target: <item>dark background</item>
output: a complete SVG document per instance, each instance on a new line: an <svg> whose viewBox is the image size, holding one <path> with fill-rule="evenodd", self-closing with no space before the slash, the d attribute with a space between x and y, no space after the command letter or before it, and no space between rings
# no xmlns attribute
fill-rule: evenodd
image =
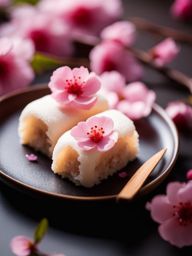
<svg viewBox="0 0 192 256"><path fill-rule="evenodd" d="M145 209L145 204L153 196L158 193L164 193L166 185L169 181L178 180L185 180L186 171L192 167L192 159L191 155L192 141L189 135L184 135L180 133L180 147L178 160L169 177L161 186L152 193L136 202L131 204L110 202L94 203L90 202L84 203L56 201L43 198L36 198L17 191L7 186L0 182L0 256L7 256L12 255L9 248L9 242L13 236L22 234L31 237L36 226L42 217L47 217L50 223L50 227L46 236L41 245L42 250L49 252L59 252L63 253L67 256L124 256L133 255L137 256L152 255L160 256L175 255L191 255L191 248L178 249L171 246L160 238L157 231L157 226L151 219L148 212ZM170 26L191 33L192 29L192 24L186 24L173 20L169 12L172 1L158 0L128 0L124 1L125 11L125 17L139 16L148 19L157 24ZM147 85L152 88L157 92L157 102L164 107L171 100L185 98L188 94L188 92L162 76L153 71L146 69L144 79ZM184 72L190 76L192 72L192 46L182 45L182 49L179 56L172 66ZM163 38L152 36L146 32L139 32L136 47L143 49L148 49ZM47 75L36 80L39 81L48 81Z"/></svg>

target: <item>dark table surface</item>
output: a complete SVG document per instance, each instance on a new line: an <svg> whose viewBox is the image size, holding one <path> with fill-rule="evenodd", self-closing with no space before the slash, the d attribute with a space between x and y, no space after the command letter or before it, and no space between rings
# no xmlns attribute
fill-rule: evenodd
<svg viewBox="0 0 192 256"><path fill-rule="evenodd" d="M12 255L9 246L9 242L13 236L21 234L31 237L35 227L41 218L46 217L48 218L50 225L49 231L41 245L42 249L48 252L61 252L68 256L96 256L100 255L107 256L123 256L134 255L138 256L151 255L161 256L172 255L191 255L191 248L178 249L171 246L160 238L157 232L157 226L151 219L148 212L145 209L145 204L153 196L158 193L164 193L166 185L169 181L178 180L185 180L185 175L187 170L192 167L192 158L191 154L192 140L190 136L185 136L179 133L180 141L179 157L173 170L169 177L152 193L134 203L122 203L108 202L96 203L90 202L84 203L57 201L51 199L34 197L18 191L0 182L0 256L7 256ZM192 24L189 25L174 21L171 17L169 12L169 8L172 1L152 0L129 0L124 1L125 11L125 17L138 16L146 18L158 24L171 26L185 31L191 34L192 28ZM146 69L145 72L144 81L157 92L157 102L164 107L168 101L183 98L187 96L188 92L153 71ZM183 44L180 55L172 65L189 75L192 75L192 48ZM146 50L162 38L151 36L145 32L139 32L138 40L136 46ZM48 77L41 77L37 81L47 81Z"/></svg>

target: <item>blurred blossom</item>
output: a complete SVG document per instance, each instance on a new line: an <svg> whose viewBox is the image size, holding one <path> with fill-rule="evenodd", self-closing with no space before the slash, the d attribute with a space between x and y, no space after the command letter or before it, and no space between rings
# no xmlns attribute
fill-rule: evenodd
<svg viewBox="0 0 192 256"><path fill-rule="evenodd" d="M192 169L188 170L187 175L186 173L186 177L188 180L192 180Z"/></svg>
<svg viewBox="0 0 192 256"><path fill-rule="evenodd" d="M0 8L5 7L6 7L10 4L10 0L0 0Z"/></svg>
<svg viewBox="0 0 192 256"><path fill-rule="evenodd" d="M118 42L125 46L130 46L134 43L136 35L136 29L133 23L126 21L119 21L103 29L103 30L101 33L101 38L104 40L112 40L116 42Z"/></svg>
<svg viewBox="0 0 192 256"><path fill-rule="evenodd" d="M147 203L147 209L151 212L151 216L153 220L160 224L159 228L159 232L162 238L172 244L178 247L188 246L192 246L192 199L191 195L192 191L192 181L187 182L189 183L171 182L167 187L167 191L166 195L159 195L154 197L150 203Z"/></svg>
<svg viewBox="0 0 192 256"><path fill-rule="evenodd" d="M112 72L105 72L100 76L102 83L102 88L103 88L108 91L112 91L117 93L120 94L125 87L125 81L126 83L124 76L122 76L119 72L115 71L110 71Z"/></svg>
<svg viewBox="0 0 192 256"><path fill-rule="evenodd" d="M5 38L5 37L0 39L0 96L15 89L24 87L32 81L34 77L34 73L29 63L33 55L34 51L33 44L29 40L25 40L18 38Z"/></svg>
<svg viewBox="0 0 192 256"><path fill-rule="evenodd" d="M139 82L135 82L130 84L124 89L123 95L124 93L124 99L119 102L116 108L125 114L130 118L133 120L136 120L147 116L151 113L152 107L155 101L156 97L156 95L154 91L148 89L143 83Z"/></svg>
<svg viewBox="0 0 192 256"><path fill-rule="evenodd" d="M107 95L107 98L110 108L115 108L120 100L120 98L123 98L123 92L125 88L125 79L119 72L115 71L110 71L112 72L104 72L100 77L102 86L101 89L101 93L104 93L102 94Z"/></svg>
<svg viewBox="0 0 192 256"><path fill-rule="evenodd" d="M24 236L17 236L13 238L10 245L11 247L12 252L17 256L29 256L35 249L33 242L28 238Z"/></svg>
<svg viewBox="0 0 192 256"><path fill-rule="evenodd" d="M63 57L72 54L73 49L72 42L70 38L70 32L68 27L60 20L44 13L42 13L37 9L31 6L26 5L18 7L11 13L13 18L11 23L2 26L0 34L5 36L18 35L21 37L31 39L35 46L36 51L44 52L47 53Z"/></svg>
<svg viewBox="0 0 192 256"><path fill-rule="evenodd" d="M55 0L42 0L39 5L40 10L60 18L65 22L68 23L72 30L73 34L84 34L84 33L93 35L97 34L106 26L110 24L120 18L122 14L122 4L120 0L110 0L106 1L100 0L64 0L66 1L61 0L57 0L57 4L55 4Z"/></svg>
<svg viewBox="0 0 192 256"><path fill-rule="evenodd" d="M168 114L172 119L178 128L183 129L192 129L192 107L188 105L183 102L179 101L174 101L170 103L169 103L166 109L166 110Z"/></svg>
<svg viewBox="0 0 192 256"><path fill-rule="evenodd" d="M174 40L170 38L167 38L155 46L150 50L150 53L151 57L157 66L162 67L171 62L175 59L178 54L180 50L178 46L176 44Z"/></svg>
<svg viewBox="0 0 192 256"><path fill-rule="evenodd" d="M107 99L111 108L117 109L125 114L133 120L136 120L147 116L151 113L152 107L155 102L156 96L154 91L148 89L144 84L140 82L136 82L126 85L124 77L117 72L113 71L111 72L107 72L103 73L100 77L101 78L102 88L101 92L105 95L107 95Z"/></svg>
<svg viewBox="0 0 192 256"><path fill-rule="evenodd" d="M124 48L124 46L116 42L112 41L105 41L95 46L90 53L90 65L92 70L98 74L102 74L103 72L116 70L117 71L123 75L127 81L133 81L137 80L141 78L143 72L142 68L132 54Z"/></svg>
<svg viewBox="0 0 192 256"><path fill-rule="evenodd" d="M190 0L175 0L175 1L172 6L171 9L171 11L173 16L182 20L192 20L192 1Z"/></svg>

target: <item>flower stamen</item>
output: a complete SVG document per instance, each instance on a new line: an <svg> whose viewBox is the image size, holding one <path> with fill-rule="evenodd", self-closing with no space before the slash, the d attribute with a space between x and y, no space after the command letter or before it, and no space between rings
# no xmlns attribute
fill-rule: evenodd
<svg viewBox="0 0 192 256"><path fill-rule="evenodd" d="M105 131L104 131L103 127L98 127L96 124L93 128L92 126L89 132L87 132L87 134L91 140L92 141L95 143L98 143L103 139Z"/></svg>
<svg viewBox="0 0 192 256"><path fill-rule="evenodd" d="M74 76L74 81L66 79L66 89L69 94L74 94L72 95L80 96L83 92L83 86L81 86L85 83L83 82L84 83L79 83L79 82ZM81 77L77 78L80 80L81 80Z"/></svg>
<svg viewBox="0 0 192 256"><path fill-rule="evenodd" d="M189 202L184 202L186 203L181 202L177 205L174 205L173 207L174 211L173 216L175 216L177 218L180 225L187 225L192 223L192 204Z"/></svg>

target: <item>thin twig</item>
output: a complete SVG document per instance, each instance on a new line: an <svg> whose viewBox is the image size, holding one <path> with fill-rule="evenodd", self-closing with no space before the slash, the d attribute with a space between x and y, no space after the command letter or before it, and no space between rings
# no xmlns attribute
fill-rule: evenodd
<svg viewBox="0 0 192 256"><path fill-rule="evenodd" d="M180 71L178 71L178 70L166 67L160 67L153 62L155 61L152 61L150 54L147 53L147 52L133 48L128 48L137 59L151 68L159 72L171 80L185 87L192 93L192 78L189 77Z"/></svg>
<svg viewBox="0 0 192 256"><path fill-rule="evenodd" d="M133 17L128 19L136 26L136 28L141 30L148 31L148 32L163 36L164 37L171 37L177 41L180 42L192 45L192 35L186 33L169 27L157 25L145 19L137 17Z"/></svg>
<svg viewBox="0 0 192 256"><path fill-rule="evenodd" d="M149 53L135 48L127 48L138 60L152 69L157 71L176 83L181 85L186 88L192 93L192 78L191 78L185 74L178 70L167 67L160 67L157 65L155 63L152 59ZM86 40L81 40L81 43L94 46L97 44L95 43L90 43L90 41L86 42ZM97 43L99 43L99 39L98 38Z"/></svg>

